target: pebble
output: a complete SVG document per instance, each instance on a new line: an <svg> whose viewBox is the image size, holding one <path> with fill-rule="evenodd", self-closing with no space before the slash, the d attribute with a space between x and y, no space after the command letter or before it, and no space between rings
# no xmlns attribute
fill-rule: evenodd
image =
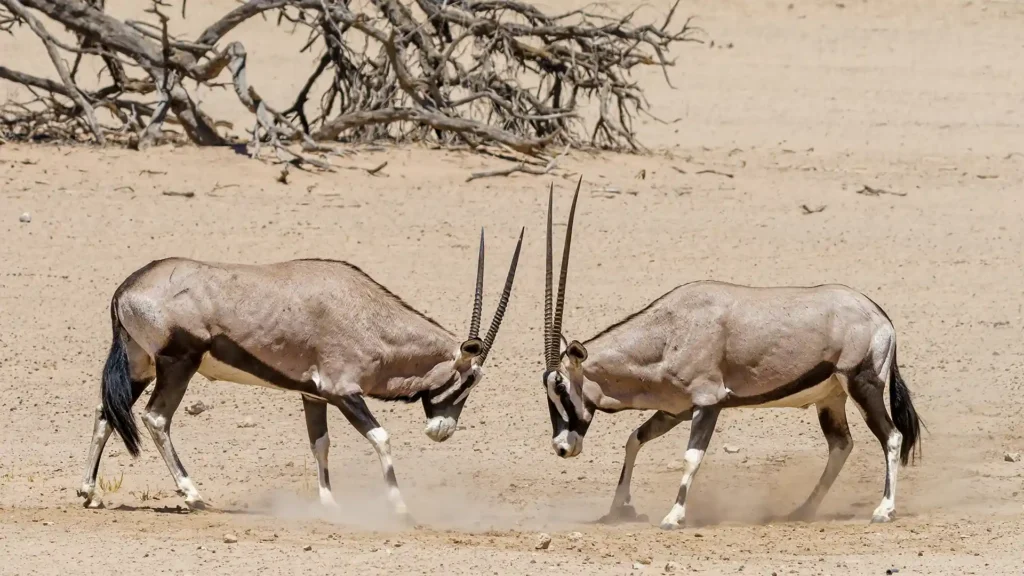
<svg viewBox="0 0 1024 576"><path fill-rule="evenodd" d="M30 213L26 212L19 217L19 221L22 223L30 223L32 219L32 217Z"/></svg>
<svg viewBox="0 0 1024 576"><path fill-rule="evenodd" d="M236 536L232 534L225 534L223 540L226 543L230 544L237 543L238 540Z"/></svg>
<svg viewBox="0 0 1024 576"><path fill-rule="evenodd" d="M551 536L545 533L540 533L537 538L537 544L535 548L539 550L547 550L550 545L552 540Z"/></svg>
<svg viewBox="0 0 1024 576"><path fill-rule="evenodd" d="M577 531L576 531L569 534L568 537L569 541L577 542L583 539L583 534Z"/></svg>
<svg viewBox="0 0 1024 576"><path fill-rule="evenodd" d="M311 545L305 545L303 548L303 550L308 552L313 550Z"/></svg>
<svg viewBox="0 0 1024 576"><path fill-rule="evenodd" d="M653 561L653 560L650 556L647 556L637 559L637 563L644 565L650 565Z"/></svg>
<svg viewBox="0 0 1024 576"><path fill-rule="evenodd" d="M46 521L41 524L44 526L52 526L54 523L51 521Z"/></svg>
<svg viewBox="0 0 1024 576"><path fill-rule="evenodd" d="M1021 454L1018 452L1005 452L1004 455L1004 460L1008 462L1021 462Z"/></svg>
<svg viewBox="0 0 1024 576"><path fill-rule="evenodd" d="M677 571L680 566L676 563L669 560L664 567L664 572L669 573Z"/></svg>
<svg viewBox="0 0 1024 576"><path fill-rule="evenodd" d="M253 428L257 426L254 420L251 416L248 416L243 419L243 421L237 425L240 428Z"/></svg>
<svg viewBox="0 0 1024 576"><path fill-rule="evenodd" d="M201 401L197 401L184 410L189 414L193 416L199 415L210 408Z"/></svg>
<svg viewBox="0 0 1024 576"><path fill-rule="evenodd" d="M642 570L645 568L644 564L643 564L639 562L634 562L632 568L633 566L633 570Z"/></svg>
<svg viewBox="0 0 1024 576"><path fill-rule="evenodd" d="M724 451L729 454L733 454L738 453L740 452L740 448L736 446L728 444L724 446Z"/></svg>

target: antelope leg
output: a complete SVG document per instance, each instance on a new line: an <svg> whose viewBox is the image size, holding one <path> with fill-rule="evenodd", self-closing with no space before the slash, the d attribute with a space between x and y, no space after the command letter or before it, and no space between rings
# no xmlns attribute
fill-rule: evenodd
<svg viewBox="0 0 1024 576"><path fill-rule="evenodd" d="M331 490L328 460L328 455L330 443L328 432L327 403L320 400L313 399L303 396L303 405L310 446L316 462L320 503L325 506L333 507L337 505Z"/></svg>
<svg viewBox="0 0 1024 576"><path fill-rule="evenodd" d="M659 411L632 432L625 446L625 456L614 498L609 513L599 520L603 522L607 522L622 518L638 518L635 511L629 505L631 497L630 490L631 478L638 452L642 446L674 429L677 425L692 418L692 411L688 411L678 415L673 415L666 412Z"/></svg>
<svg viewBox="0 0 1024 576"><path fill-rule="evenodd" d="M680 527L681 522L685 519L685 505L688 491L704 457L714 431L721 408L715 406L694 407L688 447L683 458L683 475L675 503L670 511L663 519L661 525L662 529L674 529Z"/></svg>
<svg viewBox="0 0 1024 576"><path fill-rule="evenodd" d="M840 472L853 448L853 440L849 430L845 409L847 395L843 393L818 403L817 402L818 420L828 446L828 461L817 484L805 502L788 517L792 520L811 520Z"/></svg>
<svg viewBox="0 0 1024 576"><path fill-rule="evenodd" d="M78 491L78 496L84 498L86 507L97 508L102 506L102 501L95 498L95 490L101 457L107 442L113 430L103 415L103 407L101 403L95 408L94 426L83 478L82 486ZM134 381L132 387L132 405L137 401L151 380L147 379L140 381Z"/></svg>
<svg viewBox="0 0 1024 576"><path fill-rule="evenodd" d="M157 382L148 404L143 419L179 490L185 497L186 504L193 509L204 509L206 505L184 468L172 443L170 432L173 416L185 393L190 379L196 372L201 362L201 355L191 355L181 357L157 356L156 361Z"/></svg>
<svg viewBox="0 0 1024 576"><path fill-rule="evenodd" d="M903 436L895 427L886 409L883 397L884 383L877 375L865 371L853 378L850 383L850 395L860 408L866 423L881 444L886 462L886 474L882 501L873 513L872 523L892 521L895 511L895 499L898 461L902 444Z"/></svg>
<svg viewBox="0 0 1024 576"><path fill-rule="evenodd" d="M397 479L394 470L388 433L376 420L366 405L361 395L355 394L339 395L334 402L353 426L365 437L370 441L378 455L385 480L388 486L388 497L396 514L407 521L411 520L407 507L398 487Z"/></svg>

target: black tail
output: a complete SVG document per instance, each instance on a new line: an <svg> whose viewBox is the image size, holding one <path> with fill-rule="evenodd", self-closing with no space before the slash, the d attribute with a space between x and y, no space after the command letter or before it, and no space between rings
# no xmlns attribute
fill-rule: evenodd
<svg viewBox="0 0 1024 576"><path fill-rule="evenodd" d="M912 455L916 458L920 451L919 439L920 435L921 421L913 405L910 392L898 370L896 355L896 347L894 343L892 364L890 378L890 408L895 426L903 436L900 458L902 463L905 467Z"/></svg>
<svg viewBox="0 0 1024 576"><path fill-rule="evenodd" d="M116 314L114 301L111 305L111 314L113 329L113 339L102 375L102 392L103 416L122 439L129 453L134 457L138 457L140 443L139 432L132 412L133 396L129 362L123 334L123 328Z"/></svg>

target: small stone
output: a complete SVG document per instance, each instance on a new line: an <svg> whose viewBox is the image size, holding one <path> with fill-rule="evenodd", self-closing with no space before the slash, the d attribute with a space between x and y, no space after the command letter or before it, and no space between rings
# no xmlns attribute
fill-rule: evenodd
<svg viewBox="0 0 1024 576"><path fill-rule="evenodd" d="M551 536L545 533L540 533L537 538L537 543L535 548L539 550L547 550L550 545L552 540Z"/></svg>
<svg viewBox="0 0 1024 576"><path fill-rule="evenodd" d="M724 446L724 451L729 454L735 454L740 452L740 448L736 446L728 444Z"/></svg>
<svg viewBox="0 0 1024 576"><path fill-rule="evenodd" d="M305 545L303 548L303 550L308 552L313 550L311 549L313 549L311 545Z"/></svg>
<svg viewBox="0 0 1024 576"><path fill-rule="evenodd" d="M30 223L32 219L32 215L28 212L24 212L26 213L21 214L18 220L22 223Z"/></svg>
<svg viewBox="0 0 1024 576"><path fill-rule="evenodd" d="M650 565L653 561L653 559L649 556L645 556L638 559L637 558L637 562L643 565Z"/></svg>
<svg viewBox="0 0 1024 576"><path fill-rule="evenodd" d="M44 526L52 526L54 523L51 521L45 521L41 524Z"/></svg>
<svg viewBox="0 0 1024 576"><path fill-rule="evenodd" d="M894 568L887 569L886 574L891 576L893 574L899 573L899 569L894 567Z"/></svg>
<svg viewBox="0 0 1024 576"><path fill-rule="evenodd" d="M204 412L210 408L201 401L197 401L184 410L190 415L195 416L200 414Z"/></svg>
<svg viewBox="0 0 1024 576"><path fill-rule="evenodd" d="M237 425L240 428L253 428L257 426L254 420L251 416L248 416L243 419L243 421Z"/></svg>
<svg viewBox="0 0 1024 576"><path fill-rule="evenodd" d="M668 561L664 567L664 572L669 573L677 571L679 569L679 565L672 561Z"/></svg>
<svg viewBox="0 0 1024 576"><path fill-rule="evenodd" d="M232 534L225 534L223 538L223 542L230 544L237 543L238 540L236 536Z"/></svg>
<svg viewBox="0 0 1024 576"><path fill-rule="evenodd" d="M1004 460L1007 462L1021 462L1021 454L1018 452L1005 452L1004 455Z"/></svg>
<svg viewBox="0 0 1024 576"><path fill-rule="evenodd" d="M666 469L670 471L679 471L683 469L684 463L679 460L674 460L666 463Z"/></svg>
<svg viewBox="0 0 1024 576"><path fill-rule="evenodd" d="M576 531L569 534L568 537L569 540L575 542L582 540L583 536L583 534L577 531Z"/></svg>
<svg viewBox="0 0 1024 576"><path fill-rule="evenodd" d="M632 566L633 570L642 570L645 568L644 564L643 564L639 562L634 562Z"/></svg>

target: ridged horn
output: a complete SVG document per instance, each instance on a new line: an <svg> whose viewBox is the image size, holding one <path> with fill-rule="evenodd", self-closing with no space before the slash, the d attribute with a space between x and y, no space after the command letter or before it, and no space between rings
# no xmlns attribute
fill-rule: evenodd
<svg viewBox="0 0 1024 576"><path fill-rule="evenodd" d="M557 338L552 337L552 331L553 273L552 226L553 182L549 190L549 201L547 217L546 258L545 308L544 327L544 347L546 367L550 369L557 367L558 351Z"/></svg>
<svg viewBox="0 0 1024 576"><path fill-rule="evenodd" d="M478 338L482 312L482 299L484 272L484 256L485 252L484 237L484 229L481 228L477 275L476 282L474 302L470 326L469 335L470 339Z"/></svg>
<svg viewBox="0 0 1024 576"><path fill-rule="evenodd" d="M559 280L559 288L551 331L554 350L554 368L558 362L558 346L561 330L566 283L574 218L579 193L582 181L581 175L575 191L570 211L564 243Z"/></svg>
<svg viewBox="0 0 1024 576"><path fill-rule="evenodd" d="M492 346L506 310L512 289L517 266L520 254L525 228L523 227L515 249L502 293L493 319L483 344L483 349L480 355L480 365L484 362Z"/></svg>

